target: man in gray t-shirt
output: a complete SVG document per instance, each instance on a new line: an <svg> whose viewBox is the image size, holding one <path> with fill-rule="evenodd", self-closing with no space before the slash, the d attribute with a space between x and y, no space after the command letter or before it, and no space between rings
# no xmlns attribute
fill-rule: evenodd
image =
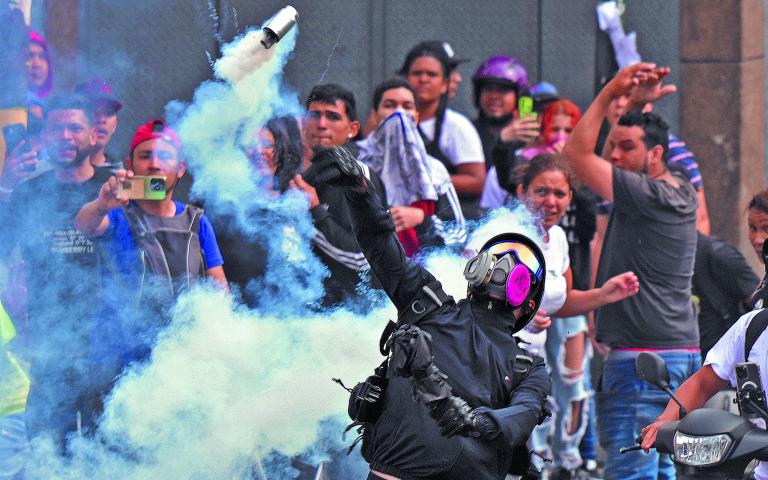
<svg viewBox="0 0 768 480"><path fill-rule="evenodd" d="M597 313L597 338L610 347L597 396L598 431L601 445L606 452L606 478L636 479L674 477L674 467L670 460L655 453L632 452L619 456L618 448L632 445L641 428L652 421L664 410L667 400L662 393L643 384L635 372L634 361L639 351L649 350L658 352L667 362L673 389L694 372L700 363L698 325L693 312L690 294L696 243L696 192L685 178L672 173L667 169L668 125L659 117L651 113L629 112L622 116L608 135L604 160L593 153L601 124L611 102L623 95L629 95L636 106L655 100L675 90L674 86L660 84L670 70L650 64L637 64L620 71L599 94L576 127L563 152L576 175L594 192L614 204L607 229L598 269L597 285L619 272L635 271L641 283L639 295L602 308Z"/></svg>
<svg viewBox="0 0 768 480"><path fill-rule="evenodd" d="M597 339L613 348L647 348L654 349L699 347L698 325L692 308L691 289L696 242L696 191L685 178L677 177L680 186L676 187L666 181L653 179L649 175L625 170L612 166L614 208L609 220L598 269L597 284L601 284L617 272L634 271L641 282L641 289L637 296L602 307L597 312ZM643 120L647 114L629 114L621 118L627 123ZM620 129L629 130L643 128L638 126L624 127Z"/></svg>

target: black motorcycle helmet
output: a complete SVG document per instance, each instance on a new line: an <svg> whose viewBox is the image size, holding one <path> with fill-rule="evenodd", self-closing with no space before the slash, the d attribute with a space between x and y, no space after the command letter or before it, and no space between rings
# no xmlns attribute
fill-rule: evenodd
<svg viewBox="0 0 768 480"><path fill-rule="evenodd" d="M544 256L537 244L525 235L511 232L494 236L481 247L477 255L468 261L464 274L468 282L468 298L474 301L488 304L492 309L511 311L521 307L522 312L515 320L513 331L516 332L524 328L534 317L540 306L544 291L546 272ZM515 288L517 284L523 286L522 290ZM516 282L514 277L523 282Z"/></svg>

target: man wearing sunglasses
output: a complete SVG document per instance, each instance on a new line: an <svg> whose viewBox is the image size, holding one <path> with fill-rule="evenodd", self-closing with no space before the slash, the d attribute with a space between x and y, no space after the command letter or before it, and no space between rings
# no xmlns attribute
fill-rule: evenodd
<svg viewBox="0 0 768 480"><path fill-rule="evenodd" d="M512 335L533 319L543 296L545 269L543 255L534 242L522 235L510 233L493 237L467 265L464 274L468 281L468 299L456 302L442 290L440 283L426 270L407 258L395 234L395 225L350 152L338 147L325 151L303 175L309 182L331 184L343 190L355 236L377 279L398 310L398 321L382 335L383 350L392 350L388 360L377 371L377 379L359 384L351 391L350 416L363 427L362 454L372 467L368 479L443 478L502 479L511 471L520 475L528 469L528 458L523 447L535 424L540 420L550 383L542 359L524 355ZM379 415L370 413L380 407Z"/></svg>

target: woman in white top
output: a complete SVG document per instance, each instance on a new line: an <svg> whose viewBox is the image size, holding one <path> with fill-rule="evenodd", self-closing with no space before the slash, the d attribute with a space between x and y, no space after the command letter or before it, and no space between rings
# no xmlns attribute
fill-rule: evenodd
<svg viewBox="0 0 768 480"><path fill-rule="evenodd" d="M570 318L557 318L553 324L549 316L568 317L588 312L603 305L621 300L638 293L639 283L634 273L626 272L611 278L600 287L585 291L573 290L567 238L559 224L572 198L574 186L571 171L559 154L540 154L517 169L518 197L534 214L539 216L544 233L542 248L546 264L545 290L539 314L518 336L530 344L525 346L531 352L542 356L546 354L552 378L555 407L554 430L552 437L556 469L574 470L581 462L578 446L584 431L586 409L583 402L588 396L583 380L586 323L582 317ZM532 449L547 455L546 432L532 434ZM551 334L547 339L547 328Z"/></svg>

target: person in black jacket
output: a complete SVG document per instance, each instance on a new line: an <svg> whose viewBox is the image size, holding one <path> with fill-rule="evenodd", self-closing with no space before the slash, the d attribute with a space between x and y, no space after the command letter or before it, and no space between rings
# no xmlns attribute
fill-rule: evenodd
<svg viewBox="0 0 768 480"><path fill-rule="evenodd" d="M714 238L698 233L696 253L692 283L692 292L699 297L699 309L698 318L700 334L700 346L703 358L714 345L742 314L750 310L748 302L759 283L759 279L746 260L737 249Z"/></svg>
<svg viewBox="0 0 768 480"><path fill-rule="evenodd" d="M352 234L348 218L347 206L342 193L332 186L320 184L312 186L301 175L297 175L292 184L305 192L309 199L310 210L317 232L312 242L313 251L329 269L331 274L324 282L325 292L322 304L326 307L331 307L344 303L356 302L356 306L365 309L357 292L363 274L369 270L368 264ZM360 124L357 119L355 98L351 91L337 84L322 84L314 86L306 100L307 116L304 124L307 151L305 168L313 162L313 149L321 149L343 145L357 154L357 148L354 141L360 131ZM379 176L360 164L379 195L385 197L385 192Z"/></svg>
<svg viewBox="0 0 768 480"><path fill-rule="evenodd" d="M469 281L468 299L456 303L442 291L441 285L428 271L407 259L395 233L394 223L352 156L345 149L335 148L319 154L305 176L313 184L334 184L344 192L355 237L377 278L399 312L397 327L388 342L392 350L386 375L388 385L383 393L381 416L366 428L363 438L363 456L371 465L370 479L503 479L513 466L513 451L525 443L543 412L543 405L549 390L549 380L542 358L522 355L512 335L530 321L538 309L543 294L545 265L541 251L529 238L513 233L498 235L487 242L467 265L465 276Z"/></svg>

